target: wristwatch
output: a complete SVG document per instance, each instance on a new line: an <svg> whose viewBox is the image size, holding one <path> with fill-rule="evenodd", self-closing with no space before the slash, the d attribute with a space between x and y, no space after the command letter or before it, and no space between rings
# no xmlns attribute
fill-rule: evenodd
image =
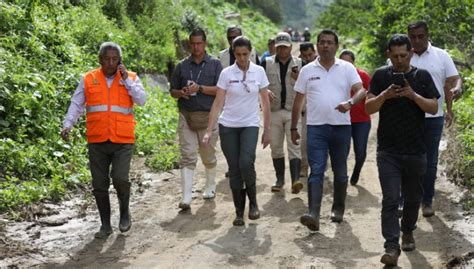
<svg viewBox="0 0 474 269"><path fill-rule="evenodd" d="M353 99L351 97L347 102L349 103L351 107L354 105Z"/></svg>
<svg viewBox="0 0 474 269"><path fill-rule="evenodd" d="M198 92L201 93L203 92L203 88L202 85L199 85Z"/></svg>

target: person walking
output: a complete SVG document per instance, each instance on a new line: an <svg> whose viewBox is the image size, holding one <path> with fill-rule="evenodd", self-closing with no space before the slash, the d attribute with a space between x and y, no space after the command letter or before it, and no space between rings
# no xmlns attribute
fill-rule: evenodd
<svg viewBox="0 0 474 269"><path fill-rule="evenodd" d="M189 44L191 48L191 55L182 60L176 67L171 78L170 89L171 96L178 99L179 115L179 123L178 131L181 157L180 161L181 173L181 177L182 199L178 206L181 210L189 210L192 199L192 192L194 172L196 166L198 152L205 167L205 174L206 180L203 193L203 199L211 199L215 197L216 181L215 183L217 159L215 147L218 137L218 133L217 126L213 126L209 146L205 147L201 142L206 130L210 110L215 97L217 87L215 86L222 70L222 66L220 62L206 53L207 39L205 31L198 28L191 31L189 38Z"/></svg>
<svg viewBox="0 0 474 269"><path fill-rule="evenodd" d="M234 39L239 36L242 36L242 29L238 26L229 26L226 31L227 35L227 39L229 46L229 47L219 52L219 57L218 57L223 67L224 68L234 64L235 60L234 51L233 53L232 44ZM259 61L258 56L255 49L253 47L252 49L250 59L252 62L258 65Z"/></svg>
<svg viewBox="0 0 474 269"><path fill-rule="evenodd" d="M412 47L408 36L397 34L389 39L387 53L393 66L385 66L377 69L373 75L366 103L366 112L372 114L380 111L377 135L377 164L382 194L382 211L381 216L382 234L385 239L384 247L385 251L380 261L387 266L396 266L400 252L399 236L403 231L401 248L405 251L411 251L415 249L415 242L412 231L416 228L417 217L423 192L422 183L426 168L426 145L424 141L425 131L425 113L436 114L438 109L437 100L440 96L428 71L410 65L410 61L413 55ZM405 203L400 227L397 210L400 198L400 190L404 193Z"/></svg>
<svg viewBox="0 0 474 269"><path fill-rule="evenodd" d="M259 100L263 115L263 129L262 140L263 148L267 147L270 142L270 119L269 102L267 89L269 82L262 67L254 64L249 60L252 49L251 40L241 35L233 41L232 47L236 62L222 71L217 84L217 94L211 110L207 130L203 140L203 144L209 144L213 138L213 127L218 121L221 146L229 168L229 181L237 217L233 222L234 227L244 225L244 214L247 194L249 201L249 211L248 218L254 220L260 217L257 201L256 176L255 165L256 151L260 122L259 115L260 111Z"/></svg>
<svg viewBox="0 0 474 269"><path fill-rule="evenodd" d="M129 172L135 138L135 121L133 111L134 104L143 105L146 101L147 95L139 78L136 73L128 71L122 60L122 50L118 44L111 42L104 42L100 46L98 54L99 62L101 67L90 71L81 77L79 84L74 93L64 121L61 135L64 140L68 140L69 134L73 126L86 109L86 129L89 163L92 179L93 194L95 198L101 221L101 226L95 237L101 239L107 238L113 231L110 219L111 212L109 195L110 177L116 190L119 203L120 216L119 223L119 231L124 232L129 230L132 224L129 206L131 183L129 179Z"/></svg>
<svg viewBox="0 0 474 269"><path fill-rule="evenodd" d="M297 93L293 105L291 126L293 143L297 144L300 137L297 127L305 97L307 102L306 108L307 116L307 150L310 169L310 175L308 179L308 202L309 212L300 218L301 223L313 231L319 230L319 220L322 197L324 174L327 163L328 152L331 159L331 164L334 175L334 184L333 203L331 211L331 220L338 223L342 221L344 212L348 178L347 173L347 158L350 145L351 129L349 111L351 107L364 99L366 94L362 86L361 80L354 66L349 63L335 57L338 46L338 36L333 30L322 30L317 37L317 48L319 56L316 60L302 67L294 88ZM350 97L351 91L354 95Z"/></svg>
<svg viewBox="0 0 474 269"><path fill-rule="evenodd" d="M285 183L285 163L284 142L286 136L291 182L291 192L296 195L304 187L300 180L301 158L300 146L292 143L291 138L291 111L295 94L293 87L302 65L301 59L291 56L292 45L290 35L284 32L279 32L275 39L276 55L267 58L262 62L262 66L265 70L270 84L268 88L270 89L275 97L271 104L271 149L273 164L276 175L276 180L271 189L272 192L279 192Z"/></svg>
<svg viewBox="0 0 474 269"><path fill-rule="evenodd" d="M361 170L365 161L367 153L367 146L371 123L370 115L365 110L365 100L363 100L356 105L352 106L350 111L351 121L351 129L355 159L355 163L352 174L350 178L350 184L355 186L358 182ZM364 89L368 90L370 83L370 75L365 71L356 67L357 72L361 78ZM340 59L347 61L354 65L355 61L355 56L353 52L347 49L340 52Z"/></svg>

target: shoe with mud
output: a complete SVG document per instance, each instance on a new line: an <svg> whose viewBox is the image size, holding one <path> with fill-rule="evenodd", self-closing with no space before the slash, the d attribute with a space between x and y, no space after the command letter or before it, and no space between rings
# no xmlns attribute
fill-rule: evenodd
<svg viewBox="0 0 474 269"><path fill-rule="evenodd" d="M109 235L113 233L112 227L111 226L107 226L101 225L100 230L96 233L95 233L94 237L98 239L104 239L108 238Z"/></svg>
<svg viewBox="0 0 474 269"><path fill-rule="evenodd" d="M402 250L407 252L415 250L416 247L414 238L412 232L408 233L403 233L402 238Z"/></svg>
<svg viewBox="0 0 474 269"><path fill-rule="evenodd" d="M380 262L386 265L387 266L397 266L398 262L398 259L400 254L400 250L395 248L387 248L381 258Z"/></svg>
<svg viewBox="0 0 474 269"><path fill-rule="evenodd" d="M422 207L422 213L423 217L433 217L431 216L435 215L434 211L431 205L425 204L423 204Z"/></svg>

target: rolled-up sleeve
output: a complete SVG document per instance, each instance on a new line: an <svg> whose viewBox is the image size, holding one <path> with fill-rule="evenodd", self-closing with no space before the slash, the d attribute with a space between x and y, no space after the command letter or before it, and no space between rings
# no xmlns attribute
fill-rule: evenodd
<svg viewBox="0 0 474 269"><path fill-rule="evenodd" d="M65 118L63 122L63 127L66 128L70 128L76 123L78 119L82 114L84 110L85 105L84 84L84 80L82 76L80 82L75 91L71 99L71 103L69 107Z"/></svg>
<svg viewBox="0 0 474 269"><path fill-rule="evenodd" d="M146 93L139 77L137 76L135 80L132 80L129 76L124 82L124 84L127 89L129 94L132 98L133 102L141 106L145 104L147 98L147 94Z"/></svg>

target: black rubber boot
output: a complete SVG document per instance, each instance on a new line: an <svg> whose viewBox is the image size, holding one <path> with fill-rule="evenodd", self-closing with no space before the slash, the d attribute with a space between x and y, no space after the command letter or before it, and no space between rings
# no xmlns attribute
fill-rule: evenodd
<svg viewBox="0 0 474 269"><path fill-rule="evenodd" d="M246 193L245 189L232 189L232 192L234 204L236 212L236 217L232 224L235 226L243 226L245 223L243 218L245 209L246 197Z"/></svg>
<svg viewBox="0 0 474 269"><path fill-rule="evenodd" d="M254 220L260 218L260 212L258 208L256 191L256 187L255 185L252 187L247 187L246 191L249 199L249 213L248 215L249 219Z"/></svg>
<svg viewBox="0 0 474 269"><path fill-rule="evenodd" d="M331 220L338 223L342 222L345 209L345 202L347 190L347 182L341 182L334 180L334 186L333 203L331 213Z"/></svg>
<svg viewBox="0 0 474 269"><path fill-rule="evenodd" d="M319 231L319 220L321 204L322 199L323 187L323 183L308 183L308 199L309 213L301 217L300 220L301 223L306 226L312 231Z"/></svg>
<svg viewBox="0 0 474 269"><path fill-rule="evenodd" d="M101 221L101 226L99 231L95 234L95 238L102 239L107 238L111 233L112 235L113 231L110 222L110 203L109 196L108 192L104 192L102 193L94 193L95 198Z"/></svg>
<svg viewBox="0 0 474 269"><path fill-rule="evenodd" d="M300 179L301 159L296 158L291 160L290 161L290 171L292 183L292 193L295 194L299 193L303 187L303 184Z"/></svg>
<svg viewBox="0 0 474 269"><path fill-rule="evenodd" d="M124 184L116 187L118 200L119 200L120 217L119 224L119 230L122 232L126 232L131 229L132 222L131 224L131 219L129 207L130 193L130 183L126 184Z"/></svg>
<svg viewBox="0 0 474 269"><path fill-rule="evenodd" d="M284 184L285 178L284 180L285 174L285 159L283 158L276 158L278 159L273 159L273 163L276 175L276 181L272 187L271 186L271 191L274 192L279 192L283 186Z"/></svg>

